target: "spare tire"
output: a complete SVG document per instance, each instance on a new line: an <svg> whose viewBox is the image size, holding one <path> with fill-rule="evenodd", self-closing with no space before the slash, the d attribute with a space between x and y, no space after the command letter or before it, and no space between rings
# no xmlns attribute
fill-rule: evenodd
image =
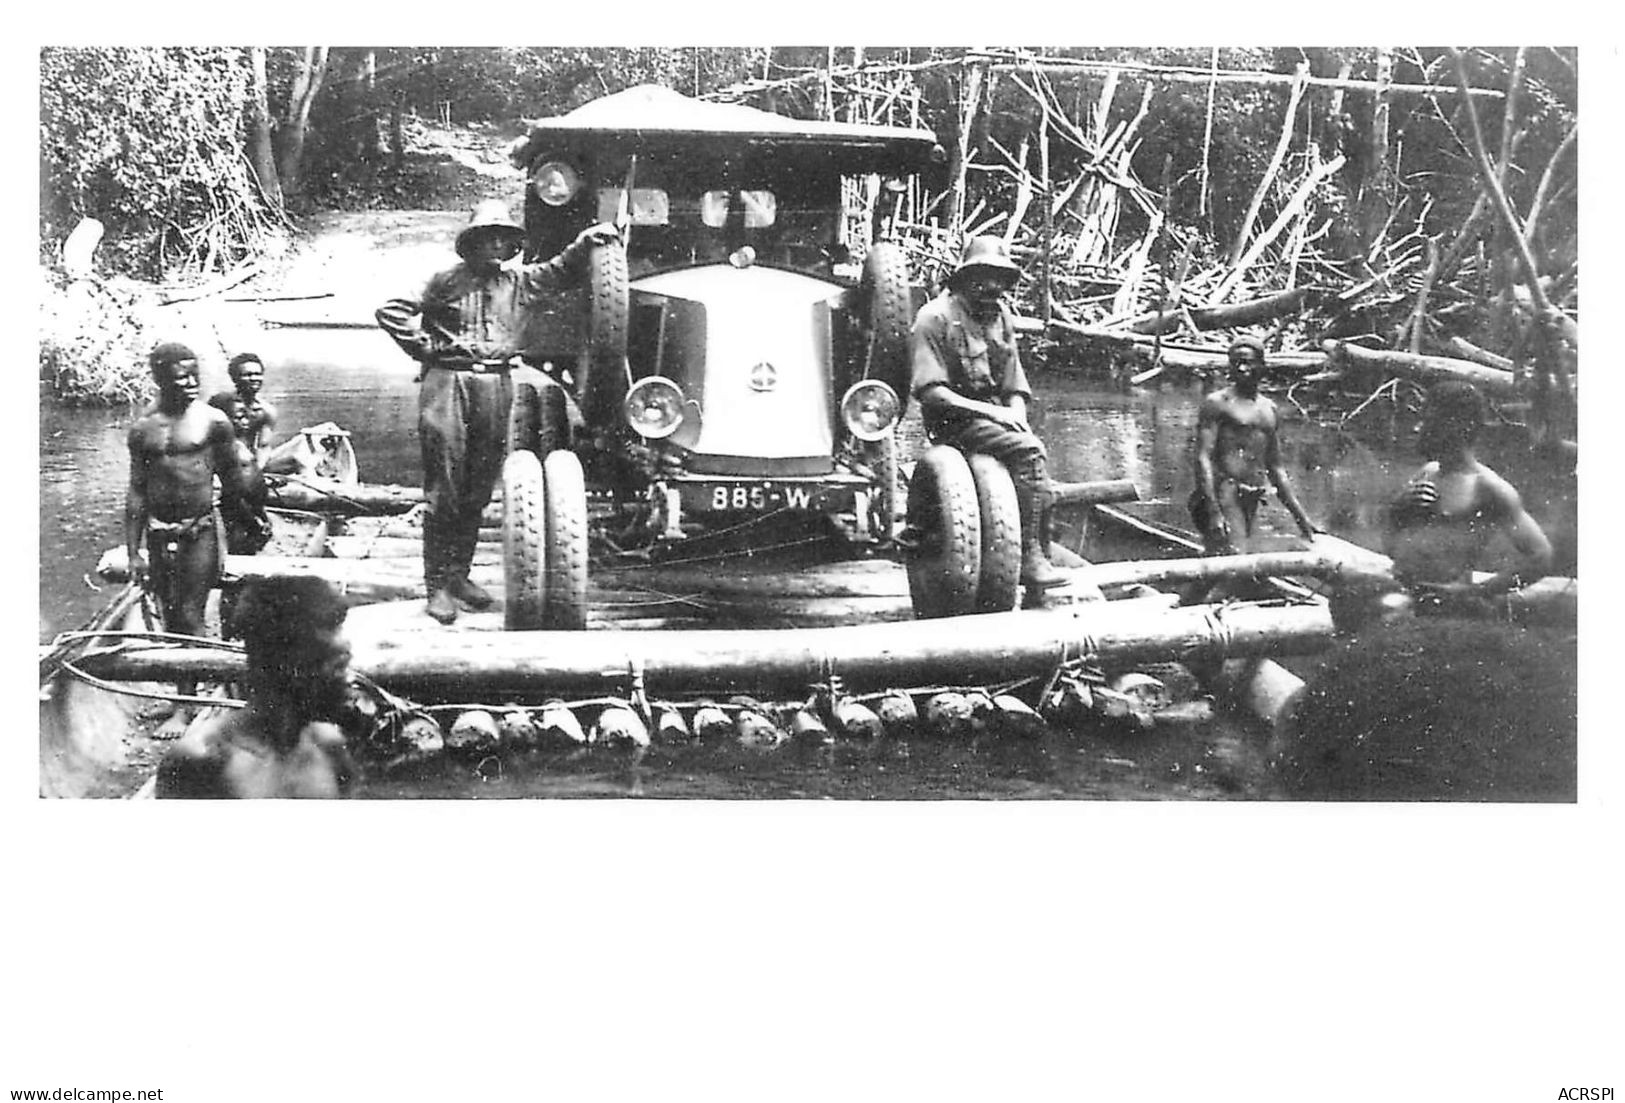
<svg viewBox="0 0 1625 1103"><path fill-rule="evenodd" d="M589 542L588 511L583 470L578 457L570 451L554 451L542 461L546 517L546 588L544 626L551 629L578 630L586 628L588 606L587 593Z"/></svg>
<svg viewBox="0 0 1625 1103"><path fill-rule="evenodd" d="M589 428L600 429L618 422L627 388L626 352L630 308L629 277L624 246L617 242L591 248L587 260L588 313L586 338L576 374L576 396Z"/></svg>
<svg viewBox="0 0 1625 1103"><path fill-rule="evenodd" d="M504 582L504 627L509 630L535 630L543 627L546 608L546 546L547 526L543 468L537 456L531 451L517 450L505 459L502 475L503 509L502 534Z"/></svg>
<svg viewBox="0 0 1625 1103"><path fill-rule="evenodd" d="M899 416L906 411L909 399L912 368L909 350L909 338L914 316L906 254L896 243L878 243L871 246L864 260L859 290L859 307L868 338L866 352L867 378L879 379L893 388L901 402Z"/></svg>
<svg viewBox="0 0 1625 1103"><path fill-rule="evenodd" d="M921 543L908 554L907 567L912 604L917 618L952 616L975 612L981 571L980 509L976 485L964 455L946 444L929 448L916 464L908 489L907 516Z"/></svg>
<svg viewBox="0 0 1625 1103"><path fill-rule="evenodd" d="M1019 579L1022 553L1019 502L1014 484L1005 465L994 456L983 454L972 454L967 459L979 501L981 558L976 606L977 612L1007 612L1016 608L1019 595Z"/></svg>

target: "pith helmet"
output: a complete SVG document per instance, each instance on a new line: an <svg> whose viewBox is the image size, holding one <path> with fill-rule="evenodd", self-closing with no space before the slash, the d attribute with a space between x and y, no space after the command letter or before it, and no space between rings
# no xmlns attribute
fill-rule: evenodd
<svg viewBox="0 0 1625 1103"><path fill-rule="evenodd" d="M1008 249L1003 239L992 235L973 237L967 242L959 265L948 280L949 286L954 286L966 275L976 269L999 273L1012 286L1020 276L1020 269L1009 256Z"/></svg>
<svg viewBox="0 0 1625 1103"><path fill-rule="evenodd" d="M464 255L471 239L481 232L505 234L516 245L523 241L525 231L512 219L505 201L493 199L482 201L473 209L469 224L457 236L455 247L460 256Z"/></svg>

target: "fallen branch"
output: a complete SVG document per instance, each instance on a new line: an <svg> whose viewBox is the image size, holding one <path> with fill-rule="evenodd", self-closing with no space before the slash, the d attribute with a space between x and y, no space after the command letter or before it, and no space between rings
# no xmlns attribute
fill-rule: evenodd
<svg viewBox="0 0 1625 1103"><path fill-rule="evenodd" d="M1383 374L1408 378L1425 383L1442 379L1458 379L1474 384L1490 396L1506 397L1518 393L1513 373L1470 361L1443 357L1418 355L1403 352L1369 349L1340 340L1329 340L1322 343L1322 348L1334 365L1365 375Z"/></svg>
<svg viewBox="0 0 1625 1103"><path fill-rule="evenodd" d="M1127 328L1134 333L1150 334L1165 333L1177 328L1183 318L1188 317L1198 330L1226 329L1257 324L1300 312L1308 298L1317 293L1317 288L1302 287L1237 304L1172 309L1144 314L1130 321Z"/></svg>
<svg viewBox="0 0 1625 1103"><path fill-rule="evenodd" d="M1346 158L1340 155L1320 165L1307 177L1267 231L1256 240L1238 265L1233 268L1210 298L1213 303L1221 303L1265 249L1303 209L1319 184L1342 168Z"/></svg>
<svg viewBox="0 0 1625 1103"><path fill-rule="evenodd" d="M1297 66L1280 134L1272 158L1261 177L1244 216L1230 255L1231 266L1239 263L1264 200L1283 162L1294 131L1295 120L1305 86L1304 79L1308 74L1308 61L1301 61Z"/></svg>
<svg viewBox="0 0 1625 1103"><path fill-rule="evenodd" d="M1514 362L1509 358L1486 350L1458 336L1453 336L1446 343L1448 348L1456 357L1510 373L1514 370Z"/></svg>

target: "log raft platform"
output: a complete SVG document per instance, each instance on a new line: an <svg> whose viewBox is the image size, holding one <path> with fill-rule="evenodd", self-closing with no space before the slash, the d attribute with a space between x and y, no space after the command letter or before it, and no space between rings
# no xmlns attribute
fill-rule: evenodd
<svg viewBox="0 0 1625 1103"><path fill-rule="evenodd" d="M326 499L326 507L350 519L312 518L309 540L283 541L284 553L226 557L224 576L228 587L256 577L302 574L330 579L348 598L355 669L391 689L416 696L589 692L636 669L671 693L684 688L799 692L832 670L852 684L874 687L1020 679L1084 656L1114 663L1316 650L1331 637L1325 605L1262 604L1179 609L1151 588L1177 582L1288 571L1303 575L1335 572L1336 563L1314 552L1218 560L1189 557L1155 562L1090 564L1057 544L1056 561L1071 568L1069 584L1043 595L1042 607L942 621L914 621L905 567L894 559L877 557L783 568L768 557L684 563L596 556L589 575L587 632L503 632L500 504L492 505L470 576L500 598L494 610L462 614L452 626L440 626L424 614L420 522L409 488L359 487ZM241 668L241 655L214 648L125 647L85 658L85 671L103 679L148 682L231 679ZM1132 482L1115 480L1056 486L1057 505L1076 511L1138 497ZM125 576L121 550L112 551L99 569L111 581ZM1140 600L1104 601L1106 591Z"/></svg>

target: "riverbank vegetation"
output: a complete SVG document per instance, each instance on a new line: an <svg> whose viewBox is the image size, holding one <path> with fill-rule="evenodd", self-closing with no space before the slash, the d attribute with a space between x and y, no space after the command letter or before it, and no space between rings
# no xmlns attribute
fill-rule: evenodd
<svg viewBox="0 0 1625 1103"><path fill-rule="evenodd" d="M1410 400L1415 382L1464 363L1490 369L1551 439L1573 438L1572 387L1577 355L1577 53L1574 49L1272 48L1007 49L911 48L50 48L43 51L41 264L60 273L67 236L87 218L107 229L92 268L53 285L130 276L169 289L207 289L258 277L310 210L467 206L466 182L434 135L478 124L500 157L500 135L523 133L523 118L554 114L640 82L797 116L929 127L948 153L941 172L898 191L871 180L855 185L864 216L847 229L856 247L881 236L903 243L920 283L939 280L970 233L1003 235L1025 270L1018 303L1044 356L1110 366L1131 378L1222 362L1222 331L1244 327L1266 338L1280 365L1322 388L1306 402L1350 396L1340 416ZM71 302L57 331L41 337L41 372L56 394L124 401L127 388L83 385L116 369L144 374L117 339L72 342Z"/></svg>

